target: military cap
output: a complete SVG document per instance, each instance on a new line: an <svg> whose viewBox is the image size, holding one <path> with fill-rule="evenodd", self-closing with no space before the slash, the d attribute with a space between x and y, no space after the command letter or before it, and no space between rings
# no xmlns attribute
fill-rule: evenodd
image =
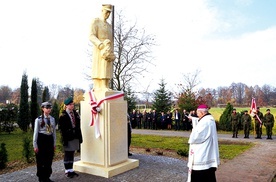
<svg viewBox="0 0 276 182"><path fill-rule="evenodd" d="M68 97L64 102L65 105L69 105L69 104L73 103L73 98L72 97Z"/></svg>
<svg viewBox="0 0 276 182"><path fill-rule="evenodd" d="M257 109L260 109L260 107L257 107Z"/></svg>
<svg viewBox="0 0 276 182"><path fill-rule="evenodd" d="M247 113L249 111L247 110L243 111Z"/></svg>
<svg viewBox="0 0 276 182"><path fill-rule="evenodd" d="M270 111L270 109L265 110L268 111Z"/></svg>
<svg viewBox="0 0 276 182"><path fill-rule="evenodd" d="M41 108L48 107L50 107L51 109L52 105L50 102L44 102L41 104Z"/></svg>
<svg viewBox="0 0 276 182"><path fill-rule="evenodd" d="M233 107L233 112L235 110L236 111L235 107L234 109Z"/></svg>
<svg viewBox="0 0 276 182"><path fill-rule="evenodd" d="M112 10L112 5L110 4L103 4L102 7L103 10L106 10L111 12Z"/></svg>

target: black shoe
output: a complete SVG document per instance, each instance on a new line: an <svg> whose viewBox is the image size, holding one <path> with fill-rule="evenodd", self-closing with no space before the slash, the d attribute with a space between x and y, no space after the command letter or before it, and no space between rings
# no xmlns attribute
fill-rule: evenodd
<svg viewBox="0 0 276 182"><path fill-rule="evenodd" d="M68 178L73 178L74 176L73 177L72 172L69 172L65 173L65 176Z"/></svg>
<svg viewBox="0 0 276 182"><path fill-rule="evenodd" d="M128 153L128 156L132 156L132 153Z"/></svg>
<svg viewBox="0 0 276 182"><path fill-rule="evenodd" d="M76 172L72 171L74 172L71 172L71 174L74 178L74 176L78 177L79 176Z"/></svg>

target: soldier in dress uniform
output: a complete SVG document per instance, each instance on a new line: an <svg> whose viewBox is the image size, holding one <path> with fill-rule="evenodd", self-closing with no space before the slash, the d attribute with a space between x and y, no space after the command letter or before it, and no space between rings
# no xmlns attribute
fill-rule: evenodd
<svg viewBox="0 0 276 182"><path fill-rule="evenodd" d="M255 131L257 136L254 138L259 139L263 139L261 138L262 132L262 126L263 114L264 113L260 112L260 108L258 106L257 109L255 116L253 117L255 122Z"/></svg>
<svg viewBox="0 0 276 182"><path fill-rule="evenodd" d="M71 178L78 175L73 169L74 155L75 151L79 150L80 145L82 142L82 135L80 125L80 117L79 115L74 108L73 98L69 97L64 102L66 109L62 111L62 113L60 117L59 118L59 127L61 132L61 136L64 149L64 161L65 173L66 177Z"/></svg>
<svg viewBox="0 0 276 182"><path fill-rule="evenodd" d="M270 109L267 109L266 112L267 112L264 116L264 126L266 127L267 139L272 139L272 129L274 125L274 118L273 114L270 113Z"/></svg>
<svg viewBox="0 0 276 182"><path fill-rule="evenodd" d="M36 175L38 176L39 180L39 182L52 182L51 178L50 177L52 173L52 164L56 143L56 139L55 120L50 114L52 106L50 102L45 102L41 103L42 115L37 118L36 119L34 125L33 144L34 150L36 157L37 171Z"/></svg>
<svg viewBox="0 0 276 182"><path fill-rule="evenodd" d="M231 113L232 128L233 134L232 138L239 138L237 137L238 131L238 126L240 118L240 117L239 113L237 113L235 108L234 107L232 114Z"/></svg>
<svg viewBox="0 0 276 182"><path fill-rule="evenodd" d="M243 124L244 134L245 135L244 138L249 138L249 133L251 125L252 119L250 115L249 115L247 110L245 110L244 113L241 118L241 123Z"/></svg>

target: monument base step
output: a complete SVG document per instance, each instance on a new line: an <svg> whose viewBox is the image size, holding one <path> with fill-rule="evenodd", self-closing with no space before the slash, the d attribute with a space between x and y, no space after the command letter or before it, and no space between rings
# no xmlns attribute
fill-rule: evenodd
<svg viewBox="0 0 276 182"><path fill-rule="evenodd" d="M117 175L135 168L139 166L139 160L133 159L128 159L128 160L122 163L109 167L104 167L88 163L85 163L81 161L74 162L74 170L80 172L103 177L108 178Z"/></svg>

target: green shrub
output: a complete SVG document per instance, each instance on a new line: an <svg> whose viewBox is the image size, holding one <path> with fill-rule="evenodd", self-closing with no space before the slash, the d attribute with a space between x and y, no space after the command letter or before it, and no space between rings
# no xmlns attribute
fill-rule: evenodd
<svg viewBox="0 0 276 182"><path fill-rule="evenodd" d="M231 131L232 129L231 119L231 115L233 108L233 106L229 103L228 103L225 109L220 117L219 122L219 130L227 131Z"/></svg>
<svg viewBox="0 0 276 182"><path fill-rule="evenodd" d="M0 169L4 169L6 166L8 160L8 156L7 151L5 146L6 144L5 143L1 143L0 154Z"/></svg>
<svg viewBox="0 0 276 182"><path fill-rule="evenodd" d="M29 136L25 136L23 139L23 157L26 161L27 163L31 163L34 155L33 152L32 141L30 137Z"/></svg>
<svg viewBox="0 0 276 182"><path fill-rule="evenodd" d="M177 154L181 156L188 157L189 153L190 152L186 149L182 150L183 149L179 149L177 152Z"/></svg>

